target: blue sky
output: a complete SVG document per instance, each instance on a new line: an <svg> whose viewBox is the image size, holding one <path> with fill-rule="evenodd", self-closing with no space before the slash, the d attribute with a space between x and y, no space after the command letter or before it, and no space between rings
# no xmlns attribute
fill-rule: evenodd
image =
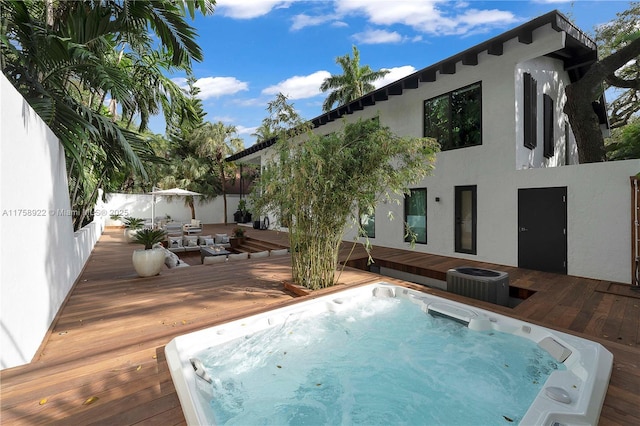
<svg viewBox="0 0 640 426"><path fill-rule="evenodd" d="M575 1L553 0L507 1L376 0L217 0L215 15L197 18L192 24L198 29L200 45L204 53L204 61L192 65L206 113L205 120L235 125L247 148L256 141L251 135L266 115L266 107L279 91L287 95L302 117L310 119L322 114L322 103L328 94L318 91L322 81L331 74L341 74L341 69L335 62L335 58L350 53L354 44L361 52L361 65L369 65L374 69L389 69L390 73L375 85L380 87L488 39L556 8L569 17L584 31L592 35L594 28L615 18L616 13L628 9L629 1ZM164 121L155 117L150 125L152 132L164 133ZM184 85L184 75L171 75L175 82Z"/></svg>

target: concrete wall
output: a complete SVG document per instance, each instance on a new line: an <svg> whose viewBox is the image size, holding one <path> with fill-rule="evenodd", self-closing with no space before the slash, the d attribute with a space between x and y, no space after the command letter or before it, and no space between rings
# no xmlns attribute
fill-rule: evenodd
<svg viewBox="0 0 640 426"><path fill-rule="evenodd" d="M0 122L0 291L0 368L2 369L30 362L35 354L55 316L80 273L103 228L102 222L98 220L77 232L73 232L64 153L57 138L2 74L0 80L1 109Z"/></svg>

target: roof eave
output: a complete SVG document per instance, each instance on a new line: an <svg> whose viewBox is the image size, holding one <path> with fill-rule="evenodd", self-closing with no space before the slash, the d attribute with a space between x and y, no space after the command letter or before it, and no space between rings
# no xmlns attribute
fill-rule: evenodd
<svg viewBox="0 0 640 426"><path fill-rule="evenodd" d="M581 54L563 57L565 68L569 73L572 81L578 80L597 58L597 52L596 43L558 11L554 10L479 44L413 73L367 94L345 105L340 106L310 120L315 128L367 107L386 100L391 96L401 95L405 90L418 88L421 82L435 82L437 74L456 74L456 63L472 66L478 65L478 55L485 51L490 55L499 56L503 54L503 46L507 41L517 38L520 43L529 44L533 42L533 31L548 24L557 32L565 32L571 39L571 46ZM276 137L256 144L227 158L226 161L234 161L253 153L267 148L276 143Z"/></svg>

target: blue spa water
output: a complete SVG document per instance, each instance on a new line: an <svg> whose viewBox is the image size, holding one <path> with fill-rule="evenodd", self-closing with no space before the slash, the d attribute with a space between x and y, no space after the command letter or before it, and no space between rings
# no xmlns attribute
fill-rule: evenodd
<svg viewBox="0 0 640 426"><path fill-rule="evenodd" d="M213 382L213 399L201 393L217 424L240 425L331 425L346 424L369 425L500 425L517 424L524 415L552 371L565 368L530 340L499 332L477 332L446 318L433 317L421 311L419 306L401 298L372 298L340 313L327 312L311 318L291 320L286 323L199 353Z"/></svg>

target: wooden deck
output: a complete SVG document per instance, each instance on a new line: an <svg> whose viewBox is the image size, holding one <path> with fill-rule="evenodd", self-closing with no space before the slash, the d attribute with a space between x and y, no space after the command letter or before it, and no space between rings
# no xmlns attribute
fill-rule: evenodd
<svg viewBox="0 0 640 426"><path fill-rule="evenodd" d="M185 423L164 356L164 347L173 337L241 317L304 299L285 291L281 282L290 278L290 256L283 256L243 261L241 269L236 263L165 270L155 278L136 278L131 261L131 253L137 246L124 244L120 229L108 229L101 238L33 362L0 372L1 423L6 424L97 424L120 425L147 424L172 425ZM558 275L406 251L374 247L373 256L378 264L442 279L449 268L468 264L503 270L509 273L511 285L536 293L514 308L500 307L432 289L428 292L598 341L614 353L614 368L600 421L601 425L640 425L640 295L619 284ZM322 293L379 280L380 276L348 267L341 276L339 285ZM271 231L248 230L249 236L288 247L287 234ZM230 232L231 226L205 225L205 233ZM365 254L357 247L349 258L356 264ZM191 265L199 263L199 254L184 257ZM345 259L352 246L345 243L340 260Z"/></svg>

